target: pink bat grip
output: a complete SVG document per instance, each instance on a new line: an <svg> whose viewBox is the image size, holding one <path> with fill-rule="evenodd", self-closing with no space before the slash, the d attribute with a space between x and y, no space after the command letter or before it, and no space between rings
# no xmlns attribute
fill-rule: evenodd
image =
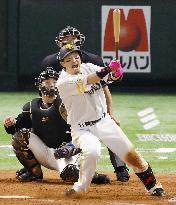
<svg viewBox="0 0 176 205"><path fill-rule="evenodd" d="M109 65L109 67L114 74L114 77L118 78L122 77L122 76L124 72L124 71L121 65L120 61L112 60Z"/></svg>

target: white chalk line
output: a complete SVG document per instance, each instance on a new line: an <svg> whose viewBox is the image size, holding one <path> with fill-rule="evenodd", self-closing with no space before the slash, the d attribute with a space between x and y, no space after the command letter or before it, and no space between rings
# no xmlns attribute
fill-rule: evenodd
<svg viewBox="0 0 176 205"><path fill-rule="evenodd" d="M22 199L33 198L30 196L24 196L20 195L22 196L16 195L0 195L0 199Z"/></svg>
<svg viewBox="0 0 176 205"><path fill-rule="evenodd" d="M0 199L27 199L31 200L29 199L36 201L45 202L49 202L53 203L57 201L53 199L47 199L35 198L31 196L16 195L0 195ZM61 202L61 200L57 200L58 203L58 201Z"/></svg>
<svg viewBox="0 0 176 205"><path fill-rule="evenodd" d="M176 134L172 133L174 134L165 133L165 134L150 133L152 134L136 134L137 138L139 142L176 142Z"/></svg>

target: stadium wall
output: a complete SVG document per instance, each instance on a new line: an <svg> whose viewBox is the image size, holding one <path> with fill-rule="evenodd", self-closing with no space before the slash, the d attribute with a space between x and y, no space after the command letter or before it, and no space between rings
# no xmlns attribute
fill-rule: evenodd
<svg viewBox="0 0 176 205"><path fill-rule="evenodd" d="M127 69L123 80L120 87L135 87L139 88L148 87L176 87L176 70L175 66L176 52L175 34L176 28L175 20L176 16L175 9L175 0L169 0L151 1L145 0L101 0L103 1L95 0L36 0L0 0L0 23L2 30L0 34L0 40L1 44L0 51L0 68L1 85L0 90L6 91L9 90L29 90L33 89L34 78L41 70L40 63L45 56L57 51L57 47L54 40L59 31L67 25L73 26L79 29L82 33L86 35L86 41L84 47L85 50L95 53L103 57L105 49L104 43L105 37L101 34L104 32L103 27L103 22L107 22L106 10L120 7L123 11L135 9L142 9L145 14L145 20L149 19L148 26L148 44L151 49L145 50L150 57L150 67L146 73L139 69L131 72ZM121 51L122 55L138 55L142 50L136 48L132 51ZM148 13L144 12L151 11Z"/></svg>

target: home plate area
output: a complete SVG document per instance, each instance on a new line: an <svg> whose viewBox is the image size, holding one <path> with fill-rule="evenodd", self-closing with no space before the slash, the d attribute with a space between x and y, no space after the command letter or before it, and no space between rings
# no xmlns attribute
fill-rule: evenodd
<svg viewBox="0 0 176 205"><path fill-rule="evenodd" d="M41 182L30 182L22 183L18 181L15 177L15 171L0 171L0 205L9 204L15 205L16 204L23 205L21 204L34 205L48 205L52 204L57 205L78 205L82 204L87 205L139 205L146 205L150 204L155 205L165 205L169 204L171 205L176 203L176 175L172 174L156 174L157 179L161 182L166 192L166 196L162 197L158 197L150 196L145 190L143 185L136 176L135 174L130 173L130 180L124 183L116 181L115 173L111 172L104 172L109 175L111 179L111 184L99 185L91 184L89 191L85 194L81 194L68 198L64 197L63 193L65 189L70 187L73 185L70 183L66 183L59 179L57 172L53 171L47 171L47 169L44 173L44 180Z"/></svg>

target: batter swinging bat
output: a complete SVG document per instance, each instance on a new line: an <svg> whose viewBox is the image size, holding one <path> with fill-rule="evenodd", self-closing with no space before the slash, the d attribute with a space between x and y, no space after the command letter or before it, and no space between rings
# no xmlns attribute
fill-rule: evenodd
<svg viewBox="0 0 176 205"><path fill-rule="evenodd" d="M119 43L120 27L120 10L118 9L114 9L113 12L113 25L114 31L115 47L115 54L117 60L119 58L118 53L119 47Z"/></svg>

